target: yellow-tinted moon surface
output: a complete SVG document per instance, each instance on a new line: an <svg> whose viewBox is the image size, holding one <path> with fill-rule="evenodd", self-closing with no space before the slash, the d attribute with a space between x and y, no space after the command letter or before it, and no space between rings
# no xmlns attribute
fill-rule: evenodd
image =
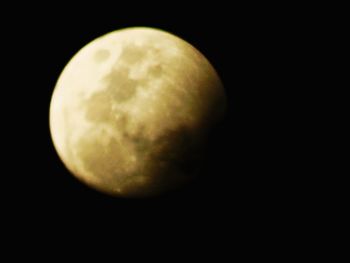
<svg viewBox="0 0 350 263"><path fill-rule="evenodd" d="M51 99L50 110L50 129L53 142L59 156L67 168L74 176L87 185L99 191L113 196L130 197L145 197L159 194L182 185L195 176L202 153L202 148L207 134L224 113L226 99L222 84L214 68L202 54L187 42L178 37L164 31L152 28L137 27L117 30L97 38L82 48L68 63L59 77Z"/></svg>

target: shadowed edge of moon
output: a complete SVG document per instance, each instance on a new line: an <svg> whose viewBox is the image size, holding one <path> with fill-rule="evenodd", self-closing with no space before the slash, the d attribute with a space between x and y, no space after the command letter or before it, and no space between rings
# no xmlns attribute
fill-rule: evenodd
<svg viewBox="0 0 350 263"><path fill-rule="evenodd" d="M107 146L101 144L101 142L94 140L88 134L80 139L77 149L86 169L92 172L93 175L103 179L100 185L93 185L91 186L103 192L113 195L119 195L127 197L148 196L152 196L178 187L194 178L199 164L202 159L202 145L201 140L195 133L185 126L181 126L175 129L165 132L155 140L151 141L143 135L141 130L135 135L124 134L122 141L127 144L134 150L138 164L132 167L123 167L129 165L117 141L112 138ZM116 191L117 187L121 189L120 193Z"/></svg>

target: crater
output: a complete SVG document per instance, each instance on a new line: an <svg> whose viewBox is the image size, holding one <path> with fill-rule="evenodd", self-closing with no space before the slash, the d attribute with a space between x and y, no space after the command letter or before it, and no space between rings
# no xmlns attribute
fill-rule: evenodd
<svg viewBox="0 0 350 263"><path fill-rule="evenodd" d="M163 68L162 65L158 64L157 65L151 66L148 71L148 74L155 78L157 78L161 76L163 72Z"/></svg>
<svg viewBox="0 0 350 263"><path fill-rule="evenodd" d="M123 189L132 185L136 187L140 184L144 184L142 179L143 173L138 169L139 165L137 162L137 157L131 158L130 153L131 149L127 146L127 142L121 142L111 138L109 144L106 145L101 143L98 137L92 137L88 134L80 139L77 145L78 155L82 161L85 169L101 180L101 184L98 186L102 189L113 192L113 189Z"/></svg>
<svg viewBox="0 0 350 263"><path fill-rule="evenodd" d="M85 116L89 121L96 122L110 122L112 117L111 106L111 99L108 93L108 92L103 91L105 92L97 92L93 94L92 95L85 103L86 107Z"/></svg>
<svg viewBox="0 0 350 263"><path fill-rule="evenodd" d="M110 56L110 52L108 50L104 49L101 49L97 51L94 55L94 60L99 63L104 61L108 59Z"/></svg>

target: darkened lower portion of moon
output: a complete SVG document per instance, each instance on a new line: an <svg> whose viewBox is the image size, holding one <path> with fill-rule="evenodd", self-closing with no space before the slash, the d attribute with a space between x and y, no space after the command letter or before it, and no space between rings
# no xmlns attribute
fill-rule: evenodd
<svg viewBox="0 0 350 263"><path fill-rule="evenodd" d="M176 187L194 178L202 157L202 145L194 133L184 126L166 132L153 141L150 140L143 136L141 131L136 135L123 134L121 141L111 140L108 145L104 145L98 141L91 140L88 135L82 138L78 144L78 152L87 170L92 172L97 177L103 179L97 187L113 194L117 193L117 189L123 189L124 196L151 196ZM128 155L121 150L121 143L133 149L136 160L140 164L135 164L136 169L129 169L128 165L134 165L127 161Z"/></svg>

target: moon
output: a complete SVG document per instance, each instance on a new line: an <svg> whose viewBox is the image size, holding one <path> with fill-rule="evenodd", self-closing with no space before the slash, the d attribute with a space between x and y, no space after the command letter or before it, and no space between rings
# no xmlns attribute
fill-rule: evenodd
<svg viewBox="0 0 350 263"><path fill-rule="evenodd" d="M226 99L222 82L210 62L194 47L175 35L156 28L136 27L113 31L94 40L77 52L64 68L58 79L51 98L49 118L52 141L58 155L68 170L79 180L95 190L117 197L147 197L161 194L184 185L196 177L203 155L206 139L210 131L225 113Z"/></svg>

